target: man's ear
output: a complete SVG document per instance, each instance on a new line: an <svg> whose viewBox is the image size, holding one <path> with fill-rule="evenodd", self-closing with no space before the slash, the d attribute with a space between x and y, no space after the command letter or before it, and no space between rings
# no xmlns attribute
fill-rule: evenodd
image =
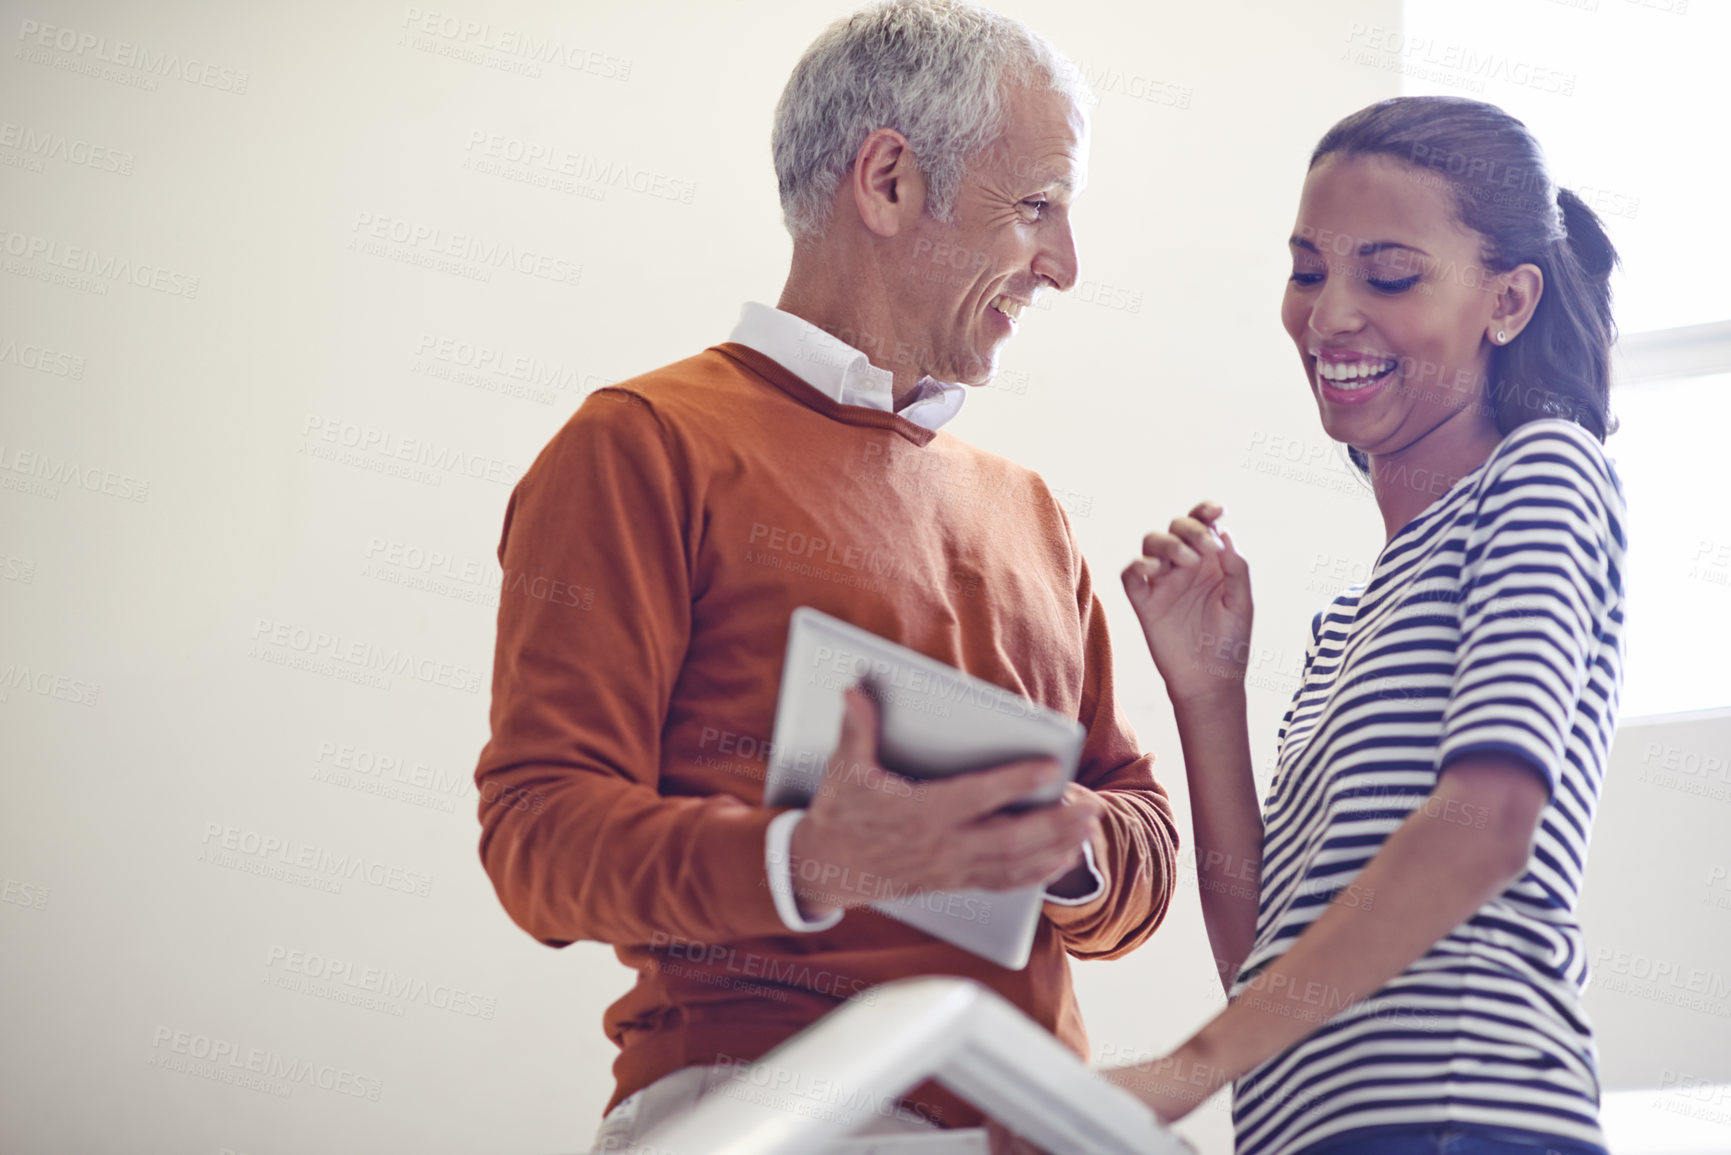
<svg viewBox="0 0 1731 1155"><path fill-rule="evenodd" d="M894 236L924 212L925 185L908 142L897 130L885 128L872 131L862 144L849 177L848 187L862 223L872 233L881 237Z"/></svg>

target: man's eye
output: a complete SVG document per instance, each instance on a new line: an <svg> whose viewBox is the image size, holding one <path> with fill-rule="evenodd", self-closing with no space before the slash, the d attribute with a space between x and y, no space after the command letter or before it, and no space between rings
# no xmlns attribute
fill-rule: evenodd
<svg viewBox="0 0 1731 1155"><path fill-rule="evenodd" d="M1021 205L1027 211L1027 215L1030 220L1039 220L1043 215L1043 211L1049 203L1046 199L1035 198L1022 201Z"/></svg>
<svg viewBox="0 0 1731 1155"><path fill-rule="evenodd" d="M1296 271L1291 274L1290 279L1292 283L1303 286L1315 285L1323 280L1323 274L1311 272L1300 272Z"/></svg>

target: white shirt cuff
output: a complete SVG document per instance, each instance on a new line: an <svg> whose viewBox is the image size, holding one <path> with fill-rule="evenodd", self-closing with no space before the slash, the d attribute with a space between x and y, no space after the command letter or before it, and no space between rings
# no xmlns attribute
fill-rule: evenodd
<svg viewBox="0 0 1731 1155"><path fill-rule="evenodd" d="M789 930L801 933L820 932L831 928L841 921L845 911L838 909L814 921L801 916L794 890L791 868L791 841L794 829L806 812L802 809L792 809L777 816L766 829L765 860L767 881L778 914Z"/></svg>
<svg viewBox="0 0 1731 1155"><path fill-rule="evenodd" d="M1094 880L1095 886L1086 894L1079 897L1064 897L1055 895L1048 891L1044 894L1044 901L1065 906L1079 906L1092 902L1101 896L1106 888L1105 879L1097 867L1092 850L1091 841L1085 841L1082 845L1084 863Z"/></svg>

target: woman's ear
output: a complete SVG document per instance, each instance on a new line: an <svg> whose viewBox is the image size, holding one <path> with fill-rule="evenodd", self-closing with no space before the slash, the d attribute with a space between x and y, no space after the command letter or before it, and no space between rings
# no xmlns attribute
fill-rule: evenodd
<svg viewBox="0 0 1731 1155"><path fill-rule="evenodd" d="M1496 277L1496 298L1485 335L1493 344L1504 345L1515 339L1530 321L1544 290L1544 277L1541 269L1534 264L1525 263Z"/></svg>

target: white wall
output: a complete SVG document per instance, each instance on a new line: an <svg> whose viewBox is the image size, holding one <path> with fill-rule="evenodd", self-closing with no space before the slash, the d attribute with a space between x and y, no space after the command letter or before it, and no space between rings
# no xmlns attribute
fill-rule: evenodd
<svg viewBox="0 0 1731 1155"><path fill-rule="evenodd" d="M10 1150L567 1152L583 1149L611 1080L599 1015L632 977L594 943L555 953L532 942L503 916L475 857L473 761L485 737L497 532L509 484L589 390L723 340L743 299L774 300L788 259L767 152L770 112L792 62L843 3L428 4L6 3L0 82L0 655L0 927L8 982L0 986L0 1145ZM1309 147L1338 116L1397 90L1393 73L1339 61L1355 26L1397 27L1396 0L1260 1L1233 5L1007 3L1082 62L1099 90L1091 186L1078 208L1084 287L1026 320L999 385L972 396L957 432L1041 470L1071 501L1114 622L1122 698L1182 805L1176 738L1113 576L1141 536L1205 494L1222 498L1259 578L1259 657L1251 722L1269 755L1312 609L1376 554L1378 519L1319 431L1277 317L1286 236ZM1217 1006L1191 885L1154 942L1126 961L1077 967L1084 1005L1103 1056L1172 1046ZM492 135L547 147L578 172L626 172L626 183L528 184L478 164ZM443 17L585 51L531 75L500 68L517 58L439 34ZM438 253L512 246L550 277ZM553 383L520 391L509 375L462 363L482 348ZM1188 1127L1206 1152L1228 1149L1222 1101ZM304 854L327 889L257 872ZM312 1075L243 1086L247 1061ZM412 667L379 677L344 657L371 656ZM178 1066L209 1046L220 1081ZM368 444L341 461L323 455L351 436Z"/></svg>

